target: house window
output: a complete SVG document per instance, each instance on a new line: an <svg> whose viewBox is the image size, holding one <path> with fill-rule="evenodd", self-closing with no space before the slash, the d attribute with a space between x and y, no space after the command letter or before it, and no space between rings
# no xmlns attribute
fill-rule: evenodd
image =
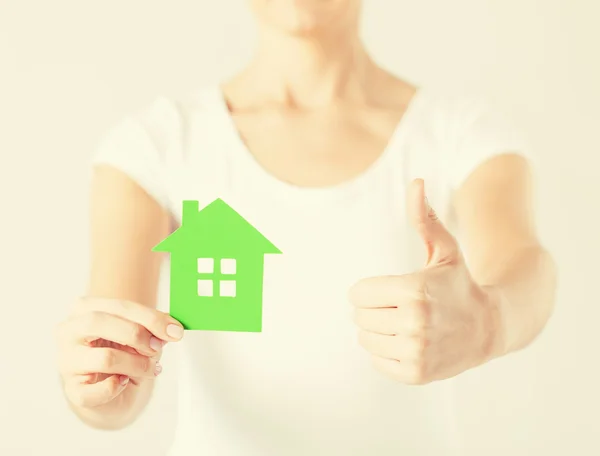
<svg viewBox="0 0 600 456"><path fill-rule="evenodd" d="M221 273L224 274L231 275L236 274L236 260L234 259L221 259Z"/></svg>
<svg viewBox="0 0 600 456"><path fill-rule="evenodd" d="M236 295L236 281L234 280L221 280L220 283L219 292L220 296L229 297L235 297Z"/></svg>
<svg viewBox="0 0 600 456"><path fill-rule="evenodd" d="M236 260L226 258L218 260L211 258L198 258L197 263L197 271L200 276L198 283L198 287L197 292L198 296L209 297L217 296L224 297L236 297L236 284L235 275L237 271L237 267Z"/></svg>
<svg viewBox="0 0 600 456"><path fill-rule="evenodd" d="M201 296L208 297L212 297L213 295L213 280L198 280L198 295Z"/></svg>
<svg viewBox="0 0 600 456"><path fill-rule="evenodd" d="M198 258L197 265L197 269L198 273L209 274L213 274L214 272L214 259L212 258Z"/></svg>

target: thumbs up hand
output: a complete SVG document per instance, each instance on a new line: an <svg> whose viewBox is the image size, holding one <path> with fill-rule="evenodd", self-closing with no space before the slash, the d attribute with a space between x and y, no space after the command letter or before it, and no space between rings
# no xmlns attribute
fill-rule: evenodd
<svg viewBox="0 0 600 456"><path fill-rule="evenodd" d="M496 332L493 306L486 290L475 283L466 266L458 243L437 217L426 200L423 180L418 179L412 182L408 192L408 217L424 242L427 253L427 261L423 269L413 273L400 276L373 277L361 280L350 289L350 299L355 307L355 321L359 328L359 342L371 355L376 368L400 382L408 384L423 384L451 377L483 363L489 359Z"/></svg>

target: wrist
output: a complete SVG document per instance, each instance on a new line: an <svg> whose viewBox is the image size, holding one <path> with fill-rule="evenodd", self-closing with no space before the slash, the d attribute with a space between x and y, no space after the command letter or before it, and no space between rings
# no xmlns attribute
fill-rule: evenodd
<svg viewBox="0 0 600 456"><path fill-rule="evenodd" d="M504 318L506 303L506 298L503 292L497 286L483 286L482 289L484 293L484 312L485 316L484 331L484 357L485 362L503 356L507 353L507 333Z"/></svg>

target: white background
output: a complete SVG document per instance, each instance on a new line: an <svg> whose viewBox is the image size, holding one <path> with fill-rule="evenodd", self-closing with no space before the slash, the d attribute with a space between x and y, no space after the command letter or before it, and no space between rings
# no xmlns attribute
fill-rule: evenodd
<svg viewBox="0 0 600 456"><path fill-rule="evenodd" d="M121 116L151 100L157 94L178 94L230 75L249 57L254 44L253 24L243 0L198 1L188 0L150 1L0 0L0 178L2 258L0 265L1 340L0 387L0 454L8 456L38 456L163 455L172 437L174 426L174 373L165 355L165 369L152 405L135 425L121 432L99 432L84 427L69 412L61 396L54 365L53 328L85 285L87 270L88 162L98 137ZM600 364L600 299L598 290L600 163L600 3L596 0L366 0L364 27L365 39L377 59L414 83L490 92L529 135L540 159L537 172L540 227L545 243L554 253L561 271L559 305L548 328L531 348L463 376L461 387L473 390L483 380L493 379L498 388L472 393L462 406L480 454L599 455ZM489 437L504 435L502 447L489 448Z"/></svg>

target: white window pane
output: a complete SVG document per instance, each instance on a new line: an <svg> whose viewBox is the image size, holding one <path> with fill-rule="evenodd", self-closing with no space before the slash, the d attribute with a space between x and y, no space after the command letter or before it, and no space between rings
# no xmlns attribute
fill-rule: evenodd
<svg viewBox="0 0 600 456"><path fill-rule="evenodd" d="M236 295L236 281L224 280L225 281L220 281L220 290L219 292L220 296L229 297L235 297Z"/></svg>
<svg viewBox="0 0 600 456"><path fill-rule="evenodd" d="M212 297L213 295L213 281L211 280L198 280L198 294L199 296L203 296Z"/></svg>
<svg viewBox="0 0 600 456"><path fill-rule="evenodd" d="M198 258L197 269L199 274L200 273L213 273L214 271L214 259L210 258Z"/></svg>
<svg viewBox="0 0 600 456"><path fill-rule="evenodd" d="M234 259L222 259L221 262L221 273L224 274L236 274L236 260Z"/></svg>

